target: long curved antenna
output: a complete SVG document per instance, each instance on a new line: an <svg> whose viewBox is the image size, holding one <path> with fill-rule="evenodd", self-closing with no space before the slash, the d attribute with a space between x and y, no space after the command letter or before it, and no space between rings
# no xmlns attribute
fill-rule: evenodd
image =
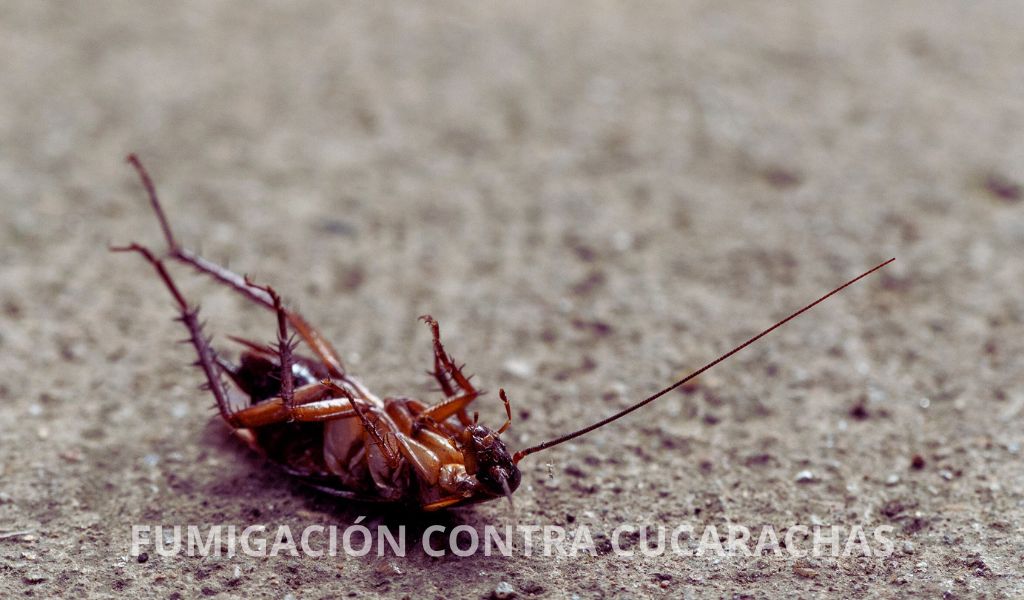
<svg viewBox="0 0 1024 600"><path fill-rule="evenodd" d="M851 285L893 262L896 258L891 258L886 261L839 286L798 310L697 370L669 386L641 401L613 415L584 428L562 436L516 452L512 458L516 464L526 456L552 447L586 434L617 420L645 406L686 383L727 359L776 329Z"/></svg>

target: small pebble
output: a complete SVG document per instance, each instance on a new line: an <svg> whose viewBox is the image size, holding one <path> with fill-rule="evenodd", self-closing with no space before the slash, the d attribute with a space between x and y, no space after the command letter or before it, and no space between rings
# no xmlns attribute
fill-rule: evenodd
<svg viewBox="0 0 1024 600"><path fill-rule="evenodd" d="M954 477L952 472L948 470L941 470L940 475L943 479L948 481L953 479L953 477Z"/></svg>
<svg viewBox="0 0 1024 600"><path fill-rule="evenodd" d="M794 566L792 571L797 575L806 578L813 578L817 577L818 573L814 570L806 567Z"/></svg>
<svg viewBox="0 0 1024 600"><path fill-rule="evenodd" d="M885 482L887 486L894 486L900 483L900 479L899 475L895 474L891 474L887 477Z"/></svg>
<svg viewBox="0 0 1024 600"><path fill-rule="evenodd" d="M403 573L399 567L394 562L388 561L378 561L378 562L374 570L379 574L383 576L402 575Z"/></svg>
<svg viewBox="0 0 1024 600"><path fill-rule="evenodd" d="M804 470L797 473L795 480L799 483L807 483L815 481L815 476L810 470Z"/></svg>
<svg viewBox="0 0 1024 600"><path fill-rule="evenodd" d="M145 552L141 552L137 557L137 562L141 564L146 563L149 559L149 555Z"/></svg>
<svg viewBox="0 0 1024 600"><path fill-rule="evenodd" d="M909 541L905 541L903 545L903 550L905 554L913 554L915 550L913 543Z"/></svg>
<svg viewBox="0 0 1024 600"><path fill-rule="evenodd" d="M527 361L520 359L509 359L503 364L503 369L508 375L522 379L528 379L535 375L535 369L533 365Z"/></svg>
<svg viewBox="0 0 1024 600"><path fill-rule="evenodd" d="M492 597L496 600L507 600L514 597L516 592L512 585L508 582L502 581L496 585L492 593Z"/></svg>
<svg viewBox="0 0 1024 600"><path fill-rule="evenodd" d="M924 458L920 454L916 454L912 457L911 464L911 468L916 470L920 470L924 468L926 463Z"/></svg>
<svg viewBox="0 0 1024 600"><path fill-rule="evenodd" d="M68 462L75 463L81 462L83 460L83 456L80 452L73 450L65 451L60 453L61 458Z"/></svg>

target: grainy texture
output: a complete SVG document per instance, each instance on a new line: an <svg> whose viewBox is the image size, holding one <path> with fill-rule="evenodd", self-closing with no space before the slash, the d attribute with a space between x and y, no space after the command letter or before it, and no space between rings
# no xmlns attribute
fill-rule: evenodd
<svg viewBox="0 0 1024 600"><path fill-rule="evenodd" d="M888 596L1017 597L1022 594L1024 282L1024 15L1018 2L713 3L451 3L5 2L0 9L0 269L0 532L32 531L0 540L0 595L165 597L486 597L504 580L522 597ZM524 484L516 495L521 523L590 525L606 533L621 523L893 525L897 552L887 559L524 557L429 558L415 549L404 559L127 558L130 524L350 524L361 514L376 523L501 525L508 509L500 502L421 520L345 506L296 486L226 437L202 391L164 289L140 259L106 253L107 242L160 243L159 232L124 156L137 150L152 171L181 239L281 290L334 340L352 369L378 392L428 397L429 335L415 317L428 311L440 320L447 343L492 392L479 405L486 422L501 423L497 385L507 387L517 414L508 442L517 448L582 425L660 387L834 284L891 255L898 263L716 369L688 393L676 393L611 427L524 463ZM274 318L179 268L178 276L225 352L227 332L271 340Z"/></svg>

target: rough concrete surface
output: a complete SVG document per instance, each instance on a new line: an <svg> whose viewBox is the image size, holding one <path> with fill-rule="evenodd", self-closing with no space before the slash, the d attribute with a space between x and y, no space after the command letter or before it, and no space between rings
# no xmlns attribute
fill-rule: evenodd
<svg viewBox="0 0 1024 600"><path fill-rule="evenodd" d="M514 592L517 598L724 597L1019 597L1024 591L1022 424L1024 420L1024 11L1017 1L572 3L11 2L0 6L0 310L0 596L482 598ZM165 291L141 259L107 253L107 244L134 240L161 247L160 233L124 156L134 150L149 166L181 238L210 257L275 285L334 341L353 372L380 394L431 397L429 332L415 318L428 311L440 320L448 347L491 393L477 403L484 423L500 424L499 385L513 398L515 423L505 439L516 449L588 423L665 385L848 277L893 255L897 263L779 331L686 388L588 437L525 460L514 518L504 501L428 516L348 504L303 488L231 439L210 409ZM351 525L362 515L370 526L405 524L411 534L407 557L248 557L128 556L131 525ZM609 550L611 532L620 524L681 525L751 528L892 526L891 556L795 556L766 549L762 556L620 556ZM426 556L417 541L427 525L519 523L591 529L597 556ZM181 267L174 272L191 299L200 302L218 348L234 357L228 333L271 339L273 317Z"/></svg>

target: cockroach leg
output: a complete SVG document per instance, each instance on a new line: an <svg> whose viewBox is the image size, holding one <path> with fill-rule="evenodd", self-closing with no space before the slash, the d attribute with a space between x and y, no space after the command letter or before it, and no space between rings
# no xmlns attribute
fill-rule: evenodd
<svg viewBox="0 0 1024 600"><path fill-rule="evenodd" d="M163 232L168 246L168 255L173 259L188 265L233 289L252 301L274 310L275 304L271 296L261 288L248 285L245 278L181 246L175 237L158 198L152 179L136 155L130 154L127 159L138 173ZM333 377L344 376L345 370L337 352L327 339L303 317L297 312L286 310L289 323L317 356L324 362Z"/></svg>
<svg viewBox="0 0 1024 600"><path fill-rule="evenodd" d="M198 319L198 307L190 308L186 300L169 274L161 260L155 257L149 249L136 243L123 247L114 247L110 249L119 252L138 252L153 266L175 300L181 313L179 319L189 331L189 339L197 354L195 365L201 368L206 378L206 385L215 398L218 409L223 419L230 424L237 427L233 413L228 401L226 389L221 378L217 356L208 339L203 335L202 326Z"/></svg>
<svg viewBox="0 0 1024 600"><path fill-rule="evenodd" d="M463 458L453 437L440 433L429 430L422 430L415 435L415 439L430 450L441 459L443 464L462 464Z"/></svg>
<svg viewBox="0 0 1024 600"><path fill-rule="evenodd" d="M391 417L399 431L408 435L417 436L427 433L439 435L448 440L453 444L459 432L457 427L446 421L438 421L423 412L428 408L419 401L409 398L387 398L385 402L385 412Z"/></svg>
<svg viewBox="0 0 1024 600"><path fill-rule="evenodd" d="M434 370L429 372L438 381L441 390L447 399L456 395L453 387L451 378L448 376L439 356L435 353L434 360Z"/></svg>
<svg viewBox="0 0 1024 600"><path fill-rule="evenodd" d="M271 286L261 286L254 284L246 277L247 285L262 290L268 294L273 302L278 321L277 352L280 368L280 374L281 386L279 394L285 406L291 408L294 398L294 376L292 370L294 345L289 336L287 314L280 297Z"/></svg>
<svg viewBox="0 0 1024 600"><path fill-rule="evenodd" d="M459 420L464 426L471 423L466 408L482 393L471 384L470 380L443 347L440 335L438 322L431 315L424 315L419 318L429 326L432 332L435 368L434 375L446 396L446 400L431 407L425 411L425 415L438 421L442 421L453 415L457 415ZM463 391L462 395L457 396L453 384Z"/></svg>
<svg viewBox="0 0 1024 600"><path fill-rule="evenodd" d="M446 420L442 421L436 420L429 415L421 413L417 418L415 422L419 428L418 431L432 431L442 435L451 440L456 439L460 432L459 426L453 424Z"/></svg>
<svg viewBox="0 0 1024 600"><path fill-rule="evenodd" d="M409 461L421 479L427 482L432 486L436 485L440 476L441 462L436 454L429 449L412 438L401 433L396 433L395 437L400 452L405 459Z"/></svg>
<svg viewBox="0 0 1024 600"><path fill-rule="evenodd" d="M450 396L454 394L449 385L445 385L446 381L441 381L446 377L455 382L466 394L478 392L466 376L462 373L462 368L456 365L453 358L446 351L441 340L438 321L429 315L424 315L419 318L431 328L435 358L435 366L440 365L441 368L435 374L443 388L447 387L446 395Z"/></svg>
<svg viewBox="0 0 1024 600"><path fill-rule="evenodd" d="M330 397L336 390L319 382L298 388L295 392L292 404L287 404L283 398L279 397L270 398L234 413L232 418L236 427L252 428L288 422L321 422L361 417L356 405L366 410L362 402L348 397L336 398Z"/></svg>
<svg viewBox="0 0 1024 600"><path fill-rule="evenodd" d="M290 409L291 419L295 421L309 422L335 420L349 418L358 418L359 414L353 407L357 404L361 406L360 402L349 403L345 409L345 401L340 399L328 399L304 405L294 406Z"/></svg>
<svg viewBox="0 0 1024 600"><path fill-rule="evenodd" d="M413 434L415 426L415 419L407 405L408 399L402 398L385 398L384 402L386 414L391 418L399 432L408 435Z"/></svg>
<svg viewBox="0 0 1024 600"><path fill-rule="evenodd" d="M460 421L465 420L466 424L473 423L466 412L466 408L479 396L479 392L471 393L441 401L429 407L422 413L417 416L417 420L425 425L431 422L442 423L451 416L457 415Z"/></svg>

